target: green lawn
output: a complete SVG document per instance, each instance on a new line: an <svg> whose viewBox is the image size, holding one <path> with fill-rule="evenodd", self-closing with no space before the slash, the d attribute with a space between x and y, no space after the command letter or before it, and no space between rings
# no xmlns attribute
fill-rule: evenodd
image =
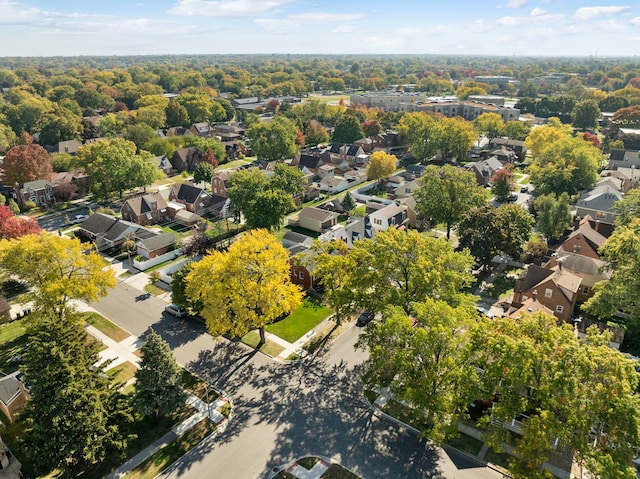
<svg viewBox="0 0 640 479"><path fill-rule="evenodd" d="M229 162L227 163L221 164L214 170L220 170L231 169L244 165L251 163L251 161L249 161L242 159L238 159Z"/></svg>
<svg viewBox="0 0 640 479"><path fill-rule="evenodd" d="M198 377L185 369L182 369L182 384L184 389L191 394L195 395L203 401L207 401L207 384ZM220 394L212 388L208 388L208 400L211 402L218 398Z"/></svg>
<svg viewBox="0 0 640 479"><path fill-rule="evenodd" d="M118 343L131 335L130 334L99 314L94 312L85 313L85 321Z"/></svg>
<svg viewBox="0 0 640 479"><path fill-rule="evenodd" d="M479 453L481 448L482 448L483 442L465 434L462 433L458 436L447 440L447 444L459 450L466 452L475 456Z"/></svg>
<svg viewBox="0 0 640 479"><path fill-rule="evenodd" d="M0 324L0 370L2 373L9 374L16 371L19 367L19 363L10 363L11 358L23 354L27 342L27 338L25 324L26 319L22 319L7 323Z"/></svg>
<svg viewBox="0 0 640 479"><path fill-rule="evenodd" d="M149 293L155 295L153 296L158 296L167 293L167 290L165 290L154 284L148 283L150 284L148 284L144 286L144 290Z"/></svg>
<svg viewBox="0 0 640 479"><path fill-rule="evenodd" d="M137 368L133 363L127 361L117 366L107 370L106 372L107 376L114 380L114 382L123 384L132 379L135 375Z"/></svg>
<svg viewBox="0 0 640 479"><path fill-rule="evenodd" d="M329 309L307 298L298 309L284 319L272 324L266 326L265 329L269 332L291 343L296 341L330 315Z"/></svg>
<svg viewBox="0 0 640 479"><path fill-rule="evenodd" d="M285 348L280 345L267 339L265 343L261 346L259 350L264 353L274 357L278 356ZM259 344L260 338L259 332L254 330L255 331L251 331L241 338L242 342L255 349Z"/></svg>

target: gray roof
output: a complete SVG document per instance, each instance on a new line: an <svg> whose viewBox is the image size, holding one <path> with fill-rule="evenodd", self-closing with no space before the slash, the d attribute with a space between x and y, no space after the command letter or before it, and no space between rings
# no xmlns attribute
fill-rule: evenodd
<svg viewBox="0 0 640 479"><path fill-rule="evenodd" d="M11 375L0 378L0 401L8 406L20 391L19 382L15 375Z"/></svg>
<svg viewBox="0 0 640 479"><path fill-rule="evenodd" d="M300 217L304 217L323 222L328 220L332 218L338 218L339 214L314 207L306 207L302 210L301 210L298 216Z"/></svg>
<svg viewBox="0 0 640 479"><path fill-rule="evenodd" d="M167 232L155 236L140 240L138 242L145 250L149 251L153 251L161 249L170 246L175 243L176 237L173 233Z"/></svg>
<svg viewBox="0 0 640 479"><path fill-rule="evenodd" d="M283 237L282 241L286 248L290 245L309 245L313 242L313 238L309 236L299 233L292 231L288 231Z"/></svg>

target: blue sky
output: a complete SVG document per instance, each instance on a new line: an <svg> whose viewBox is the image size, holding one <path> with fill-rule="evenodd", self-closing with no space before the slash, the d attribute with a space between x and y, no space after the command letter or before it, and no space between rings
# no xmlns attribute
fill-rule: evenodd
<svg viewBox="0 0 640 479"><path fill-rule="evenodd" d="M640 3L580 2L569 0L502 0L498 2L465 0L450 1L418 0L383 1L375 0L120 0L66 1L38 0L0 0L0 56L167 54L269 53L462 54L560 56L633 56L640 52Z"/></svg>

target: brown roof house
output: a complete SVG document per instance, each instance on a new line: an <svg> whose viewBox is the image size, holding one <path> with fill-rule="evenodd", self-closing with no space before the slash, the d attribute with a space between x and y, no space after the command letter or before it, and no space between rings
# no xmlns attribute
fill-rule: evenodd
<svg viewBox="0 0 640 479"><path fill-rule="evenodd" d="M196 147L184 147L186 148L181 148L176 151L170 160L171 164L175 170L179 172L188 171L194 171L202 160L201 154Z"/></svg>
<svg viewBox="0 0 640 479"><path fill-rule="evenodd" d="M559 245L555 248L559 252L563 251L587 256L592 258L599 259L600 257L598 250L606 241L606 237L599 233L591 224L590 217L586 217L581 220L578 228L574 231Z"/></svg>
<svg viewBox="0 0 640 479"><path fill-rule="evenodd" d="M610 279L612 272L607 262L591 257L564 251L557 251L543 267L554 270L564 269L583 279L578 294L578 302L584 302L593 295L593 287L597 282Z"/></svg>
<svg viewBox="0 0 640 479"><path fill-rule="evenodd" d="M150 225L165 221L169 221L171 217L170 213L167 208L167 204L163 197L158 193L152 193L128 199L123 205L121 210L122 218L128 221L142 225Z"/></svg>
<svg viewBox="0 0 640 479"><path fill-rule="evenodd" d="M376 232L384 231L390 228L399 228L407 225L408 221L407 206L397 201L383 207L372 212L368 215L371 225Z"/></svg>
<svg viewBox="0 0 640 479"><path fill-rule="evenodd" d="M228 197L227 191L229 186L229 181L234 171L229 169L219 170L215 172L211 180L212 192L215 195L221 196Z"/></svg>
<svg viewBox="0 0 640 479"><path fill-rule="evenodd" d="M188 182L185 183L173 185L169 194L169 200L175 202L182 204L186 207L187 211L200 215L205 214L211 202L212 196L203 189L194 185L194 184Z"/></svg>
<svg viewBox="0 0 640 479"><path fill-rule="evenodd" d="M47 206L56 203L55 194L55 185L51 182L45 179L41 179L28 182L21 185L16 185L14 193L17 203L22 207L24 207L26 201L32 201L38 206Z"/></svg>
<svg viewBox="0 0 640 479"><path fill-rule="evenodd" d="M10 422L14 422L15 415L23 409L29 398L29 395L21 379L23 375L18 371L0 378L0 410Z"/></svg>
<svg viewBox="0 0 640 479"><path fill-rule="evenodd" d="M142 256L147 259L151 259L168 252L172 250L176 242L176 236L170 232L166 232L158 235L139 239L136 242L137 254Z"/></svg>
<svg viewBox="0 0 640 479"><path fill-rule="evenodd" d="M564 321L569 322L576 303L582 282L582 278L565 269L559 268L555 270L548 269L535 265L530 265L526 272L515 283L512 307L519 309L529 298L534 298L540 303L551 310L555 316Z"/></svg>
<svg viewBox="0 0 640 479"><path fill-rule="evenodd" d="M298 226L318 233L322 233L336 225L339 215L338 213L314 207L304 207L298 214L290 219L290 225Z"/></svg>

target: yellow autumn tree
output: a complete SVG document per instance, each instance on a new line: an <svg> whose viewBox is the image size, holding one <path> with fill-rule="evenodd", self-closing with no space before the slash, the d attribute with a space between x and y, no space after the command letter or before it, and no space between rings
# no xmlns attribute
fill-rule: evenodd
<svg viewBox="0 0 640 479"><path fill-rule="evenodd" d="M395 155L388 154L382 151L372 153L367 171L368 180L376 180L390 176L396 169L397 165L397 159Z"/></svg>
<svg viewBox="0 0 640 479"><path fill-rule="evenodd" d="M186 276L186 294L192 300L200 300L203 305L202 314L206 320L209 331L212 335L228 334L234 337L241 337L251 330L256 328L260 330L261 345L265 342L264 327L279 317L296 309L302 303L302 293L299 287L290 282L289 273L289 259L287 251L275 237L263 229L256 229L246 234L232 244L226 252L215 251L194 265L192 271Z"/></svg>
<svg viewBox="0 0 640 479"><path fill-rule="evenodd" d="M16 239L0 241L0 272L17 277L26 282L32 289L27 295L34 303L34 307L53 314L60 319L64 317L70 306L70 300L94 301L107 294L108 289L116 285L115 275L111 269L103 269L107 264L101 256L94 252L84 253L85 247L78 240L45 233L38 235L27 235Z"/></svg>

